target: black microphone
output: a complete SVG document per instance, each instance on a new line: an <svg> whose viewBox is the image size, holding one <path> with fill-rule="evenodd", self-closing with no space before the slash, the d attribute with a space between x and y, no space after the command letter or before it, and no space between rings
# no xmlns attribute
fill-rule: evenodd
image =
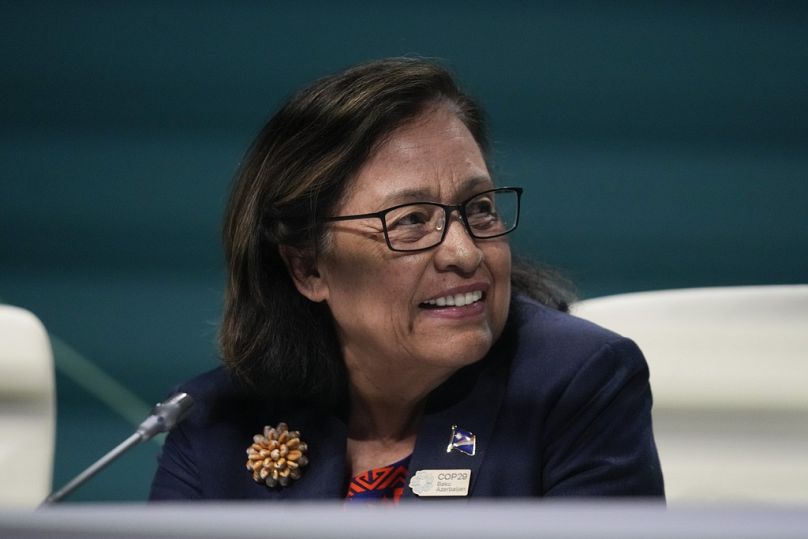
<svg viewBox="0 0 808 539"><path fill-rule="evenodd" d="M90 466L59 490L48 496L43 503L45 505L55 503L60 501L136 444L149 440L159 433L169 431L185 419L192 409L194 402L190 395L186 393L177 393L161 403L156 404L150 415L142 422L131 436Z"/></svg>

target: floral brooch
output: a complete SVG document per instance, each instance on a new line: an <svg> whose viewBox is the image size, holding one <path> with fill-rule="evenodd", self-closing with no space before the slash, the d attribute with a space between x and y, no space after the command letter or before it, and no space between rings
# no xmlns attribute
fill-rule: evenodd
<svg viewBox="0 0 808 539"><path fill-rule="evenodd" d="M302 468L308 464L308 459L305 454L307 450L307 444L301 440L299 431L290 431L286 423L281 422L275 427L265 426L262 434L256 434L250 447L246 450L247 456L246 468L252 472L253 479L258 483L264 483L269 487L286 486L293 480L299 479L302 474Z"/></svg>

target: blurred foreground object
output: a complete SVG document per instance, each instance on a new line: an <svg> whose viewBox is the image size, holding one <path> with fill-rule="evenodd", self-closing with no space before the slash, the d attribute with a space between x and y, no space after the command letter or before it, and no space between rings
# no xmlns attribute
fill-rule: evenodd
<svg viewBox="0 0 808 539"><path fill-rule="evenodd" d="M688 508L668 511L660 502L557 500L541 501L489 501L471 500L461 503L436 500L432 503L349 508L342 503L274 503L258 502L236 503L166 503L145 505L81 504L50 506L39 511L0 510L0 537L77 539L123 537L129 539L227 537L266 539L275 537L287 539L406 539L439 537L531 539L665 539L680 538L717 539L804 539L808 523L808 510L792 508Z"/></svg>
<svg viewBox="0 0 808 539"><path fill-rule="evenodd" d="M716 502L727 503L808 504L808 323L808 284L672 290L625 294L582 301L572 307L573 314L592 321L635 340L649 362L654 403L653 414L655 432L669 504Z"/></svg>
<svg viewBox="0 0 808 539"><path fill-rule="evenodd" d="M36 507L50 490L53 464L55 420L53 355L46 330L37 317L27 310L7 305L0 305L0 507Z"/></svg>

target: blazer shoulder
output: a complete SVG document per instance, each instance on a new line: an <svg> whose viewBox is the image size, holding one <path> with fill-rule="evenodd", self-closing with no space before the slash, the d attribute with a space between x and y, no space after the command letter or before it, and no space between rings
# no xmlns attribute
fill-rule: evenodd
<svg viewBox="0 0 808 539"><path fill-rule="evenodd" d="M188 393L194 401L194 407L189 417L183 425L186 429L203 426L212 422L220 422L229 418L236 418L243 417L245 411L255 409L259 404L257 398L236 382L229 371L224 367L218 367L195 377L177 386L176 391ZM267 403L260 403L263 408Z"/></svg>
<svg viewBox="0 0 808 539"><path fill-rule="evenodd" d="M235 384L229 372L225 368L220 366L211 370L198 375L178 385L176 390L188 392L192 397L194 393L200 397L209 397L218 394L231 392L235 390Z"/></svg>
<svg viewBox="0 0 808 539"><path fill-rule="evenodd" d="M591 347L598 348L605 344L617 343L627 338L615 332L589 321L544 305L524 296L516 296L514 300L512 322L520 338L536 342L545 342L552 341L566 346L573 342L579 344L583 348Z"/></svg>
<svg viewBox="0 0 808 539"><path fill-rule="evenodd" d="M601 371L605 375L618 369L636 372L647 370L646 362L640 350L633 341L601 326L566 313L551 308L524 297L517 297L515 301L512 332L516 342L517 367L524 374L562 382L584 371L590 373Z"/></svg>

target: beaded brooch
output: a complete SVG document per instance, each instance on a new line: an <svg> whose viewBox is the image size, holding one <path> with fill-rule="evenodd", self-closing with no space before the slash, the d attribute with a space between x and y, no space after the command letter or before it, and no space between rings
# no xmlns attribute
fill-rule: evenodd
<svg viewBox="0 0 808 539"><path fill-rule="evenodd" d="M290 431L286 423L281 422L275 427L265 426L262 434L256 434L250 447L246 450L247 456L246 468L252 472L253 479L258 483L265 483L268 487L287 486L291 481L301 478L303 468L309 463L306 455L307 444L301 440L299 431Z"/></svg>

